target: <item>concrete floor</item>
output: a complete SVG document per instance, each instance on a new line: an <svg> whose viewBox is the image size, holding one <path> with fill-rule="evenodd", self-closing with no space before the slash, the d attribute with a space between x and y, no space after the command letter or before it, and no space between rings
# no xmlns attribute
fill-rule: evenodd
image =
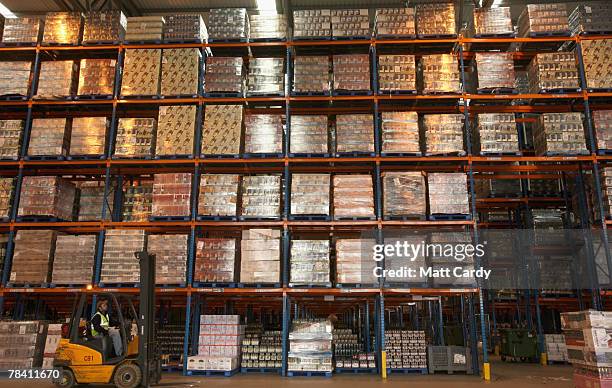
<svg viewBox="0 0 612 388"><path fill-rule="evenodd" d="M568 365L554 365L543 367L536 364L515 364L493 361L491 367L493 376L491 383L486 383L478 376L454 375L390 375L386 381L381 380L378 376L364 375L335 375L331 378L315 377L283 378L268 374L239 374L230 378L218 377L184 377L178 374L165 374L159 386L174 388L193 388L197 387L218 388L241 386L251 388L270 388L270 384L274 384L279 388L311 388L314 382L318 388L330 388L379 387L394 388L405 387L409 384L411 388L472 388L476 385L500 388L529 388L536 387L573 388L572 377L572 368ZM4 380L0 382L0 387L23 388L39 387L44 388L50 388L55 386L47 381L27 381L17 382Z"/></svg>

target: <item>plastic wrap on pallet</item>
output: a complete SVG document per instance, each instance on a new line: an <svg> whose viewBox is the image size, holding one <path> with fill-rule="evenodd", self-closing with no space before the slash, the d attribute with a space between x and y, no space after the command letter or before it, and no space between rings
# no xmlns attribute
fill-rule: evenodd
<svg viewBox="0 0 612 388"><path fill-rule="evenodd" d="M193 153L196 123L197 109L196 105L180 105L176 106L160 106L159 111L157 132L156 135L156 149L155 156L180 155L192 155Z"/></svg>
<svg viewBox="0 0 612 388"><path fill-rule="evenodd" d="M232 371L238 368L240 363L240 355L241 351L240 346L242 342L244 334L244 326L240 324L240 315L201 315L200 319L199 334L197 346L197 355L189 357L187 361L187 370L194 370L219 371Z"/></svg>
<svg viewBox="0 0 612 388"><path fill-rule="evenodd" d="M328 153L328 119L326 115L291 115L290 142L290 153Z"/></svg>
<svg viewBox="0 0 612 388"><path fill-rule="evenodd" d="M125 55L121 88L121 96L136 96L140 95L149 96L156 96L159 92L161 61L162 50L158 49L125 49Z"/></svg>
<svg viewBox="0 0 612 388"><path fill-rule="evenodd" d="M152 216L190 216L191 190L192 174L188 173L169 173L167 174L155 174L154 177L152 203Z"/></svg>
<svg viewBox="0 0 612 388"><path fill-rule="evenodd" d="M475 54L477 68L478 82L478 89L501 88L506 88L515 89L515 78L513 54L511 53L481 53L479 52Z"/></svg>
<svg viewBox="0 0 612 388"><path fill-rule="evenodd" d="M345 91L370 91L370 71L369 54L348 54L346 55L333 55L333 74L334 90Z"/></svg>
<svg viewBox="0 0 612 388"><path fill-rule="evenodd" d="M336 218L341 217L374 217L374 205L372 176L368 174L366 175L335 175L333 178L333 197L334 215Z"/></svg>
<svg viewBox="0 0 612 388"><path fill-rule="evenodd" d="M461 93L460 75L457 58L451 54L437 54L435 55L424 55L422 59L423 85L423 93L427 94L432 93Z"/></svg>
<svg viewBox="0 0 612 388"><path fill-rule="evenodd" d="M558 52L554 53L540 53L536 54L529 64L528 69L529 90L536 93L542 91L553 89L568 89L579 88L578 72L574 53L570 52Z"/></svg>
<svg viewBox="0 0 612 388"><path fill-rule="evenodd" d="M388 91L416 91L416 78L415 55L380 55L378 58L378 84L379 90L383 92Z"/></svg>
<svg viewBox="0 0 612 388"><path fill-rule="evenodd" d="M121 10L107 10L105 11L93 11L85 13L85 19L83 35L83 43L110 42L121 42L125 35L127 24L127 19Z"/></svg>
<svg viewBox="0 0 612 388"><path fill-rule="evenodd" d="M161 79L161 95L165 96L180 95L184 95L193 96L198 94L198 84L200 67L201 53L198 48L182 48L178 49L164 49L162 56Z"/></svg>
<svg viewBox="0 0 612 388"><path fill-rule="evenodd" d="M209 28L209 38L212 40L245 40L249 38L250 31L248 14L246 8L214 8L210 10L208 22Z"/></svg>
<svg viewBox="0 0 612 388"><path fill-rule="evenodd" d="M118 123L114 156L119 157L149 157L152 155L154 140L154 135L156 131L156 120L152 118L119 118Z"/></svg>
<svg viewBox="0 0 612 388"><path fill-rule="evenodd" d="M20 151L21 141L21 137L23 132L24 122L21 120L0 120L0 159L17 159Z"/></svg>
<svg viewBox="0 0 612 388"><path fill-rule="evenodd" d="M330 193L330 174L296 174L291 175L291 215L329 215Z"/></svg>
<svg viewBox="0 0 612 388"><path fill-rule="evenodd" d="M235 281L236 238L198 238L196 246L196 256L193 281L198 282L219 282L230 283Z"/></svg>
<svg viewBox="0 0 612 388"><path fill-rule="evenodd" d="M96 235L57 235L51 283L64 285L73 284L90 284L92 281L94 262L94 258L96 250Z"/></svg>
<svg viewBox="0 0 612 388"><path fill-rule="evenodd" d="M15 247L9 280L10 283L24 284L28 283L37 284L42 284L47 283L51 269L56 244L57 232L52 230L20 230L16 233L15 240Z"/></svg>
<svg viewBox="0 0 612 388"><path fill-rule="evenodd" d="M293 10L293 34L294 38L302 39L307 38L313 39L320 38L330 38L332 30L331 21L331 9L313 9L309 10Z"/></svg>
<svg viewBox="0 0 612 388"><path fill-rule="evenodd" d="M600 150L605 150L612 149L612 110L592 110L592 116L595 133L597 141L597 148Z"/></svg>
<svg viewBox="0 0 612 388"><path fill-rule="evenodd" d="M477 148L482 153L502 153L519 152L518 135L514 113L482 113L478 115L477 136L474 137L477 142Z"/></svg>
<svg viewBox="0 0 612 388"><path fill-rule="evenodd" d="M165 24L163 29L164 41L191 41L206 42L208 39L208 32L201 15L195 14L179 14L177 15L170 15L165 17Z"/></svg>
<svg viewBox="0 0 612 388"><path fill-rule="evenodd" d="M321 92L326 93L330 91L330 62L328 56L296 56L294 62L294 68L293 91L298 93Z"/></svg>
<svg viewBox="0 0 612 388"><path fill-rule="evenodd" d="M375 31L378 36L412 36L416 34L415 21L415 9L412 7L405 7L403 8L384 8L376 9L375 20Z"/></svg>
<svg viewBox="0 0 612 388"><path fill-rule="evenodd" d="M475 8L473 12L475 34L478 35L501 34L510 34L514 32L511 16L510 7L498 7L494 8Z"/></svg>
<svg viewBox="0 0 612 388"><path fill-rule="evenodd" d="M8 96L15 95L24 97L28 95L32 63L28 61L2 61L0 64L0 96Z"/></svg>
<svg viewBox="0 0 612 388"><path fill-rule="evenodd" d="M72 121L70 144L70 155L90 155L95 156L104 155L105 151L105 144L107 125L107 117L74 117Z"/></svg>
<svg viewBox="0 0 612 388"><path fill-rule="evenodd" d="M331 285L330 278L330 261L329 240L291 240L290 263L290 285Z"/></svg>
<svg viewBox="0 0 612 388"><path fill-rule="evenodd" d="M115 83L116 61L115 59L81 59L80 63L79 76L77 95L113 95Z"/></svg>
<svg viewBox="0 0 612 388"><path fill-rule="evenodd" d="M373 284L378 282L373 273L375 263L369 256L365 260L363 256L364 252L372 252L373 246L376 240L362 239L338 239L335 246L336 258L336 282L339 284Z"/></svg>
<svg viewBox="0 0 612 388"><path fill-rule="evenodd" d="M521 13L518 20L518 26L519 36L524 37L530 34L563 33L569 33L569 26L567 5L564 3L553 3L551 4L528 4Z"/></svg>
<svg viewBox="0 0 612 388"><path fill-rule="evenodd" d="M30 135L30 140L27 152L29 156L64 156L68 154L69 140L69 132L67 129L67 122L66 118L50 119L37 119L32 119L32 125Z"/></svg>
<svg viewBox="0 0 612 388"><path fill-rule="evenodd" d="M105 190L104 186L104 182L91 182L87 181L77 183L77 186L80 190L78 214L78 221L96 221L102 219L102 210L103 206L106 207L105 219L110 219L114 201L114 189L111 187L106 198L104 194Z"/></svg>
<svg viewBox="0 0 612 388"><path fill-rule="evenodd" d="M0 178L0 218L7 218L10 216L11 204L11 200L13 196L14 180L13 178Z"/></svg>
<svg viewBox="0 0 612 388"><path fill-rule="evenodd" d="M46 338L44 344L44 348L42 368L44 369L53 367L53 363L55 356L56 351L59 344L62 338L62 323L58 324L48 324L48 328Z"/></svg>
<svg viewBox="0 0 612 388"><path fill-rule="evenodd" d="M244 153L283 153L283 131L282 116L275 114L247 114L245 117L245 128Z"/></svg>
<svg viewBox="0 0 612 388"><path fill-rule="evenodd" d="M236 216L237 206L238 187L241 176L234 174L202 174L199 188L198 211L198 215L209 216Z"/></svg>
<svg viewBox="0 0 612 388"><path fill-rule="evenodd" d="M437 3L433 4L418 4L416 8L416 24L417 34L427 36L448 35L452 35L456 34L455 17L455 7L453 3Z"/></svg>
<svg viewBox="0 0 612 388"><path fill-rule="evenodd" d="M365 8L363 9L335 9L331 10L331 18L332 36L336 38L369 37L371 36L369 10Z"/></svg>
<svg viewBox="0 0 612 388"><path fill-rule="evenodd" d="M427 368L427 345L425 331L417 331L397 330L385 330L385 342L387 353L387 361L386 368L395 369L423 369Z"/></svg>
<svg viewBox="0 0 612 388"><path fill-rule="evenodd" d="M250 40L261 39L286 39L287 35L287 20L286 16L281 14L275 15L262 14L262 15L249 15L250 27Z"/></svg>
<svg viewBox="0 0 612 388"><path fill-rule="evenodd" d="M243 105L206 105L204 113L204 121L202 133L202 140L201 153L204 155L235 155L240 153L240 147L242 130L243 112Z"/></svg>
<svg viewBox="0 0 612 388"><path fill-rule="evenodd" d="M429 196L430 214L470 214L467 187L467 175L463 173L430 173L428 177Z"/></svg>
<svg viewBox="0 0 612 388"><path fill-rule="evenodd" d="M5 321L0 324L0 338L2 338L2 345L0 345L0 368L3 370L16 369L29 369L41 367L47 332L47 323L40 321Z"/></svg>
<svg viewBox="0 0 612 388"><path fill-rule="evenodd" d="M164 17L158 16L141 16L139 17L128 17L125 38L126 41L161 41L162 39L165 22Z"/></svg>
<svg viewBox="0 0 612 388"><path fill-rule="evenodd" d="M43 21L37 17L22 17L18 18L7 18L4 22L4 28L2 38L2 43L37 43L43 28Z"/></svg>
<svg viewBox="0 0 612 388"><path fill-rule="evenodd" d="M250 58L247 81L247 92L251 94L284 94L285 77L284 66L284 58Z"/></svg>
<svg viewBox="0 0 612 388"><path fill-rule="evenodd" d="M581 42L582 51L585 74L588 88L603 88L605 89L612 88L612 80L610 76L612 72L612 56L609 55L612 50L612 39L600 39L596 40L585 40Z"/></svg>
<svg viewBox="0 0 612 388"><path fill-rule="evenodd" d="M152 195L153 187L149 182L138 186L129 186L124 189L122 212L122 217L123 221L142 222L147 222L152 213L152 201L153 193Z"/></svg>
<svg viewBox="0 0 612 388"><path fill-rule="evenodd" d="M138 283L140 280L140 265L138 259L134 253L145 250L145 231L137 229L111 229L106 231L104 245L104 251L100 278L100 282L105 283Z"/></svg>
<svg viewBox="0 0 612 388"><path fill-rule="evenodd" d="M607 1L590 1L586 3L579 4L574 8L569 17L570 28L573 34L590 33L608 33L612 31L612 5Z"/></svg>
<svg viewBox="0 0 612 388"><path fill-rule="evenodd" d="M383 193L383 207L385 216L426 216L425 180L421 172L404 172L386 171L382 173Z"/></svg>
<svg viewBox="0 0 612 388"><path fill-rule="evenodd" d="M43 39L42 40L43 44L62 44L77 45L79 42L83 17L80 12L47 12L45 18Z"/></svg>
<svg viewBox="0 0 612 388"><path fill-rule="evenodd" d="M289 338L288 371L302 371L331 372L333 368L332 359L332 324L329 320L321 319L302 319L293 321L291 330L289 334Z"/></svg>
<svg viewBox="0 0 612 388"><path fill-rule="evenodd" d="M212 93L216 92L225 93L243 93L245 80L244 62L242 57L207 57L205 69L205 84L204 88L207 93Z"/></svg>
<svg viewBox="0 0 612 388"><path fill-rule="evenodd" d="M153 234L147 237L147 248L148 252L156 256L156 264L155 280L156 284L184 284L186 281L188 238L188 234L169 234L165 235Z"/></svg>
<svg viewBox="0 0 612 388"><path fill-rule="evenodd" d="M461 155L465 154L464 147L463 136L464 118L464 114L437 114L433 115L423 115L423 126L425 134L426 152L429 154L434 154L457 153Z"/></svg>
<svg viewBox="0 0 612 388"><path fill-rule="evenodd" d="M414 112L382 112L381 117L382 139L382 152L387 153L420 153L418 113Z"/></svg>
<svg viewBox="0 0 612 388"><path fill-rule="evenodd" d="M242 231L241 250L240 277L240 282L245 283L278 283L280 279L280 231L271 229L249 229Z"/></svg>
<svg viewBox="0 0 612 388"><path fill-rule="evenodd" d="M40 72L36 95L35 98L50 98L70 96L72 95L75 78L75 70L76 66L74 61L42 61L40 68Z"/></svg>
<svg viewBox="0 0 612 388"><path fill-rule="evenodd" d="M342 153L353 152L374 152L374 127L372 114L352 114L350 115L340 115L336 116L336 152Z"/></svg>
<svg viewBox="0 0 612 388"><path fill-rule="evenodd" d="M583 124L583 113L567 113L545 113L540 116L534 128L534 145L537 154L542 155L548 153L573 154L583 154L587 153L585 136Z"/></svg>
<svg viewBox="0 0 612 388"><path fill-rule="evenodd" d="M241 215L251 217L280 217L280 201L281 179L280 175L252 175L250 176L244 176L242 180L242 204Z"/></svg>

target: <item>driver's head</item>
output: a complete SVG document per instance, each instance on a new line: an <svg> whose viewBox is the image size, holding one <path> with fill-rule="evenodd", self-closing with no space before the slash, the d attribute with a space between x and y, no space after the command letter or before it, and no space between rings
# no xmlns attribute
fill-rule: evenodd
<svg viewBox="0 0 612 388"><path fill-rule="evenodd" d="M97 307L98 311L105 313L108 311L108 301L106 300L100 300L99 302L98 300Z"/></svg>

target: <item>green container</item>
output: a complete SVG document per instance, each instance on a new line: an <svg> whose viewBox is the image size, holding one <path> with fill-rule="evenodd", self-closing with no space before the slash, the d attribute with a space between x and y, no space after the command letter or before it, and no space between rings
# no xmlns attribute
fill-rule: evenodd
<svg viewBox="0 0 612 388"><path fill-rule="evenodd" d="M537 361L537 336L526 329L500 329L501 345L500 353L503 362L507 358L524 361Z"/></svg>

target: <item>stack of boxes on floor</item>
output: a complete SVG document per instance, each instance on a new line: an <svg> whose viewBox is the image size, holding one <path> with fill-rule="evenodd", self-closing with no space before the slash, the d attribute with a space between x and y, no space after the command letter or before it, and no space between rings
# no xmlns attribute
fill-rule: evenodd
<svg viewBox="0 0 612 388"><path fill-rule="evenodd" d="M62 324L48 324L43 354L42 369L52 369L56 350L62 337Z"/></svg>
<svg viewBox="0 0 612 388"><path fill-rule="evenodd" d="M568 351L567 346L565 342L565 338L563 334L544 334L545 339L547 358L549 361L556 362L568 362Z"/></svg>
<svg viewBox="0 0 612 388"><path fill-rule="evenodd" d="M418 331L394 330L385 330L385 344L387 355L387 363L386 367L391 370L396 369L423 369L427 368L427 345L424 331Z"/></svg>
<svg viewBox="0 0 612 388"><path fill-rule="evenodd" d="M242 342L242 355L241 368L271 368L280 369L282 365L282 331L263 331L262 326L258 325L254 327L247 326L245 336Z"/></svg>
<svg viewBox="0 0 612 388"><path fill-rule="evenodd" d="M376 356L374 352L366 353L362 342L359 338L358 334L353 333L352 329L333 329L332 335L333 337L333 343L335 367L337 369L371 369L376 367Z"/></svg>
<svg viewBox="0 0 612 388"><path fill-rule="evenodd" d="M330 372L333 370L332 359L332 325L330 321L322 319L315 319L311 320L294 320L292 323L292 328L289 334L288 370L291 372L300 372L304 371L317 372Z"/></svg>
<svg viewBox="0 0 612 388"><path fill-rule="evenodd" d="M240 324L240 315L201 315L200 320L198 350L197 355L188 358L187 366L188 370L223 371L232 371L237 369L240 365L241 345L244 334L244 326Z"/></svg>
<svg viewBox="0 0 612 388"><path fill-rule="evenodd" d="M5 321L0 323L0 369L5 371L38 368L42 366L43 356L45 349L45 340L47 332L47 323L40 321L23 321L17 322Z"/></svg>

